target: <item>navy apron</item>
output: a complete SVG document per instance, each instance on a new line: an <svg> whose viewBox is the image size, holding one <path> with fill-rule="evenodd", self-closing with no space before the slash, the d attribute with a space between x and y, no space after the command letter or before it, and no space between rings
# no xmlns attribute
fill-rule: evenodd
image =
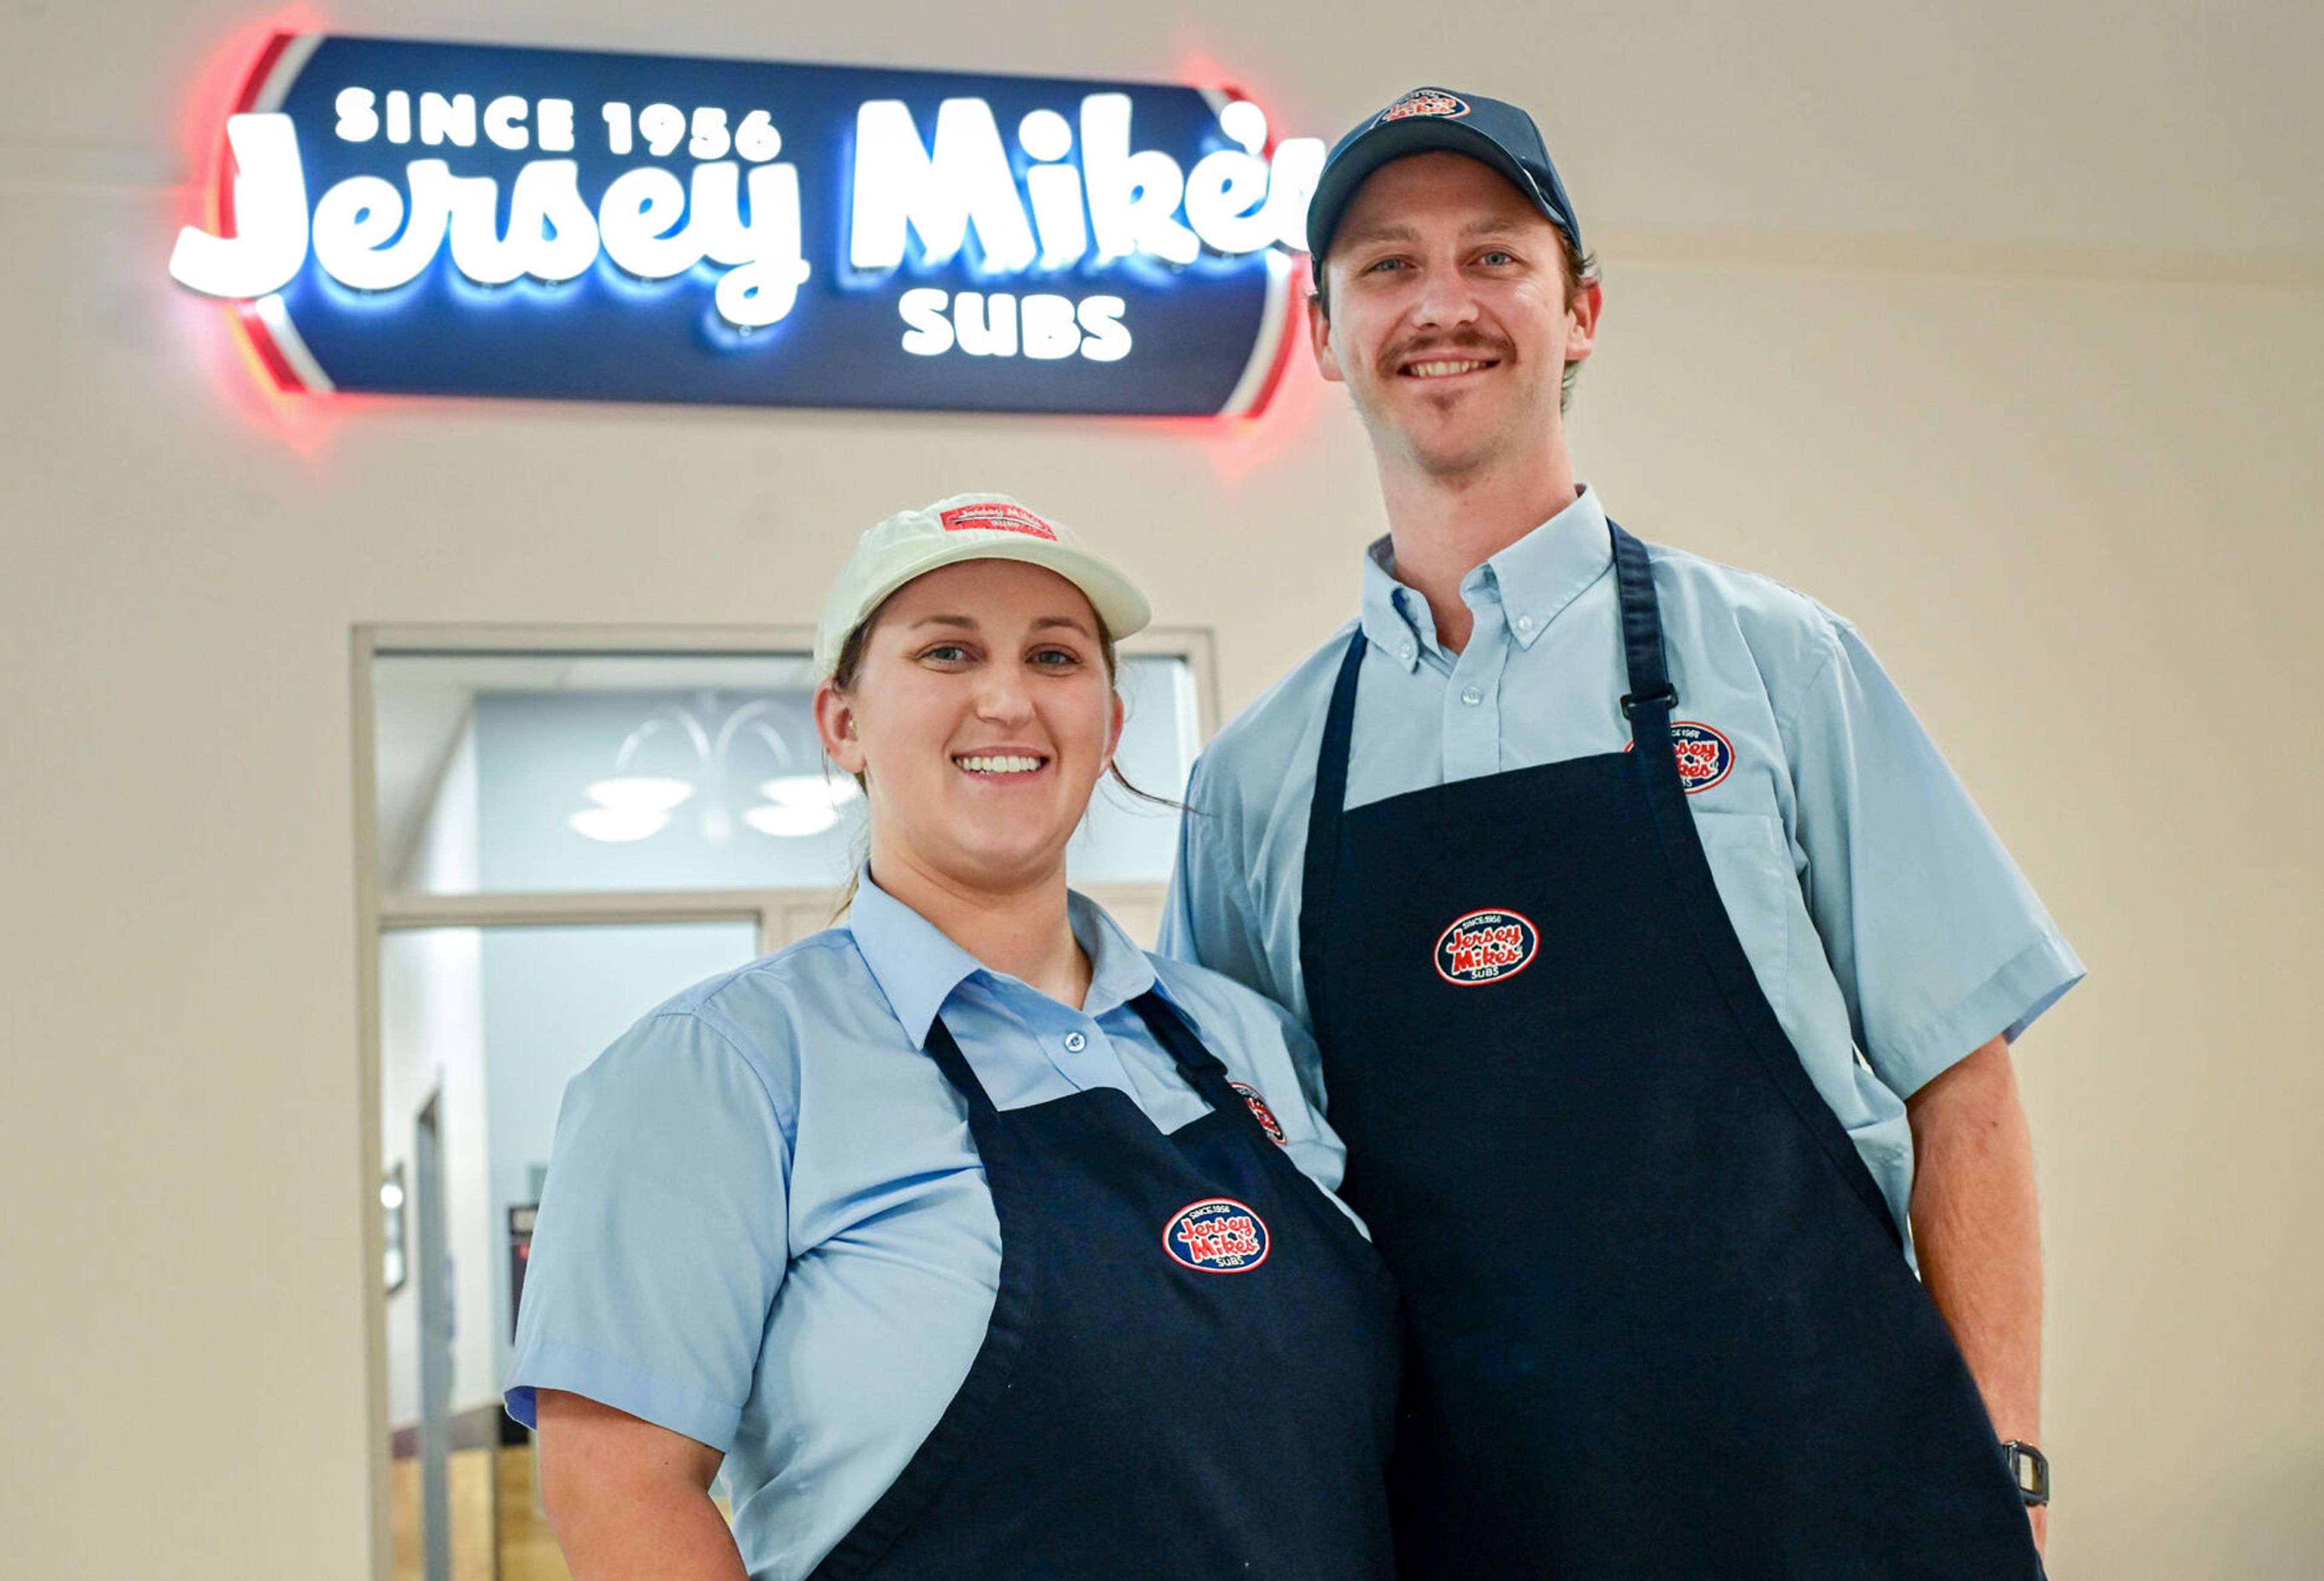
<svg viewBox="0 0 2324 1581"><path fill-rule="evenodd" d="M992 1318L967 1379L899 1478L814 1572L811 1581L1389 1581L1394 1569L1385 1488L1400 1345L1393 1287L1368 1242L1261 1127L1274 1117L1229 1083L1225 1068L1157 993L1132 1005L1212 1112L1166 1135L1124 1092L1104 1086L1015 1109L997 1110L940 1019L926 1047L963 1097L998 1218L1003 1256Z"/></svg>
<svg viewBox="0 0 2324 1581"><path fill-rule="evenodd" d="M1403 1581L1492 1581L1510 1577L2010 1581L2041 1575L2029 1525L1976 1386L1941 1316L1908 1267L1886 1202L1767 1004L1715 888L1677 768L1657 605L1644 546L1613 528L1635 749L1470 779L1342 810L1363 633L1352 637L1328 713L1313 805L1303 899L1302 967L1336 1127L1349 1146L1348 1200L1362 1213L1405 1295L1409 1345L1390 1484Z"/></svg>

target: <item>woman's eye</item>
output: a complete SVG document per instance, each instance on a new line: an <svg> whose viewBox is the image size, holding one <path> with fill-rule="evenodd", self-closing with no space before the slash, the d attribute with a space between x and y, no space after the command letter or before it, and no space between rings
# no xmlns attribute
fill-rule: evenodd
<svg viewBox="0 0 2324 1581"><path fill-rule="evenodd" d="M1080 655L1069 649L1052 648L1037 651L1032 656L1032 661L1037 666L1053 668L1068 668L1080 663Z"/></svg>
<svg viewBox="0 0 2324 1581"><path fill-rule="evenodd" d="M963 645L955 643L940 643L923 651L922 658L927 661L943 663L964 661L967 657L967 652Z"/></svg>

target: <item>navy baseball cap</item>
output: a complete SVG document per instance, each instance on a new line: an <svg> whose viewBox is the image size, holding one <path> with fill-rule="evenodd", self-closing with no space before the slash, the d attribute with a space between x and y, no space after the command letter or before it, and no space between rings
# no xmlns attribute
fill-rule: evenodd
<svg viewBox="0 0 2324 1581"><path fill-rule="evenodd" d="M1572 207L1533 118L1524 110L1503 101L1425 86L1406 93L1344 135L1329 153L1311 200L1307 219L1307 246L1318 270L1347 204L1366 179L1390 161L1425 152L1448 151L1473 158L1495 170L1528 198L1580 252L1582 242Z"/></svg>

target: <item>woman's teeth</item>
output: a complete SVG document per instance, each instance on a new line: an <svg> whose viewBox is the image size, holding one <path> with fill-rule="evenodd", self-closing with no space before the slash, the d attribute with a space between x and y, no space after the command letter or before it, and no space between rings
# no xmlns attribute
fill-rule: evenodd
<svg viewBox="0 0 2324 1581"><path fill-rule="evenodd" d="M990 774L1028 772L1037 771L1044 761L1034 755L957 756L954 761L961 767L971 773Z"/></svg>

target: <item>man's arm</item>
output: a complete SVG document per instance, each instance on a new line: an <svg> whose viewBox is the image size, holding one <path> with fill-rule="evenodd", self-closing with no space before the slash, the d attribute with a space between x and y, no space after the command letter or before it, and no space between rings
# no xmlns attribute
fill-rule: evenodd
<svg viewBox="0 0 2324 1581"><path fill-rule="evenodd" d="M543 1388L538 1391L540 1490L544 1511L576 1581L627 1581L650 1576L662 1581L749 1581L731 1530L707 1492L723 1459L718 1450L583 1396Z"/></svg>
<svg viewBox="0 0 2324 1581"><path fill-rule="evenodd" d="M1926 1083L1905 1102L1916 1153L1911 1214L1922 1276L1976 1380L1999 1438L2038 1445L2043 1298L2039 1223L2031 1142L2006 1039L1998 1036ZM2037 1542L2046 1537L2046 1510L2031 1510Z"/></svg>

